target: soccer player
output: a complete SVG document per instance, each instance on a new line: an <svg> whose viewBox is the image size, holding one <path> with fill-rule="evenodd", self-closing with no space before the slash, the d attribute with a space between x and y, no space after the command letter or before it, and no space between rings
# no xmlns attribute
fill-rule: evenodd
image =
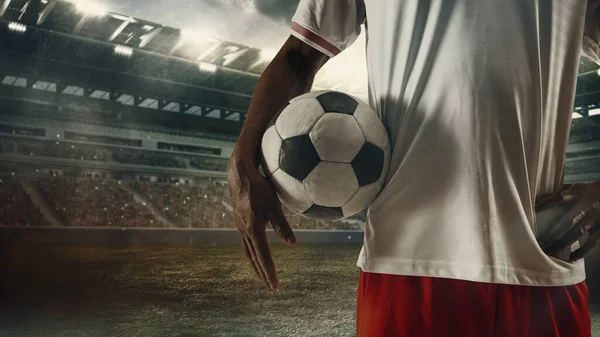
<svg viewBox="0 0 600 337"><path fill-rule="evenodd" d="M367 36L369 103L378 112L390 135L392 157L385 187L369 208L363 247L358 260L360 270L356 326L358 336L448 336L479 337L488 336L591 337L583 257L596 243L599 236L600 182L563 187L563 175L580 52L600 63L600 0L301 0L291 24L291 35L259 80L251 101L248 115L228 167L228 178L237 224L246 254L257 274L272 291L279 285L264 231L269 222L283 241L291 245L296 241L272 186L258 172L260 140L271 118L289 99L309 91L315 75L322 65L354 42L364 24ZM576 202L567 216L539 242L535 219L537 198L538 210L565 202ZM590 234L590 240L563 260L553 257L554 253L576 242L584 232Z"/></svg>

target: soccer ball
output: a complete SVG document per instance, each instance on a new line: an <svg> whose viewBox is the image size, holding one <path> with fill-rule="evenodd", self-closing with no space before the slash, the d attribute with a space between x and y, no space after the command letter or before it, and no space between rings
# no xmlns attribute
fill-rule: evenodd
<svg viewBox="0 0 600 337"><path fill-rule="evenodd" d="M271 121L262 139L261 147L262 159L262 171L272 182L282 203L292 211L310 218L332 220L352 216L369 206L382 188L387 172L390 154L390 147L387 132L378 115L365 103L351 96L336 91L316 91L293 98Z"/></svg>

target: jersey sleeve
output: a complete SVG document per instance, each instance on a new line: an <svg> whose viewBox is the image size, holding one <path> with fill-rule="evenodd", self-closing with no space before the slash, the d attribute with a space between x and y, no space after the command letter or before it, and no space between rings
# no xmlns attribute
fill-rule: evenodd
<svg viewBox="0 0 600 337"><path fill-rule="evenodd" d="M306 43L330 57L335 56L348 47L356 40L359 35L361 30L361 26L365 21L366 17L364 4L363 0L301 0L295 13L292 19L291 34Z"/></svg>
<svg viewBox="0 0 600 337"><path fill-rule="evenodd" d="M584 33L582 44L582 54L591 60L600 65L600 0L588 0L588 3L585 20Z"/></svg>

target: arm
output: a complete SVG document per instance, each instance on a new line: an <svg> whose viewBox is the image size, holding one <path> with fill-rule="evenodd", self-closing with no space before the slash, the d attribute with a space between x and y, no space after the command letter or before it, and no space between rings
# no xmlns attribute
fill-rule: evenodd
<svg viewBox="0 0 600 337"><path fill-rule="evenodd" d="M277 111L291 99L310 90L316 73L329 58L295 37L290 37L263 73L254 91L246 119L227 168L229 187L237 228L240 233L246 256L257 275L262 279L270 290L277 290L278 282L266 235L266 226L269 221L274 230L285 243L292 245L296 242L293 232L284 216L280 202L270 182L258 172L261 140L267 126Z"/></svg>
<svg viewBox="0 0 600 337"><path fill-rule="evenodd" d="M600 65L600 0L588 0L585 20L584 33L582 45L582 54L591 60Z"/></svg>
<svg viewBox="0 0 600 337"><path fill-rule="evenodd" d="M254 167L258 167L258 157L261 138L264 133L269 122L281 107L285 105L289 100L310 90L316 73L327 61L328 57L295 37L290 36L273 60L263 73L255 88L250 104L246 121L242 129L232 157L235 162L249 164Z"/></svg>

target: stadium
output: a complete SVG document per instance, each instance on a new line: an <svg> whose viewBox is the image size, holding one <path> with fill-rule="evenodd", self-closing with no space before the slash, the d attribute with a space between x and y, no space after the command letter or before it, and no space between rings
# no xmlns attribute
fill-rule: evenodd
<svg viewBox="0 0 600 337"><path fill-rule="evenodd" d="M53 0L0 0L0 205L0 288L0 336L266 336L349 336L353 335L358 269L354 264L362 243L365 213L340 221L316 221L285 211L301 245L291 248L275 244L273 251L283 288L275 295L266 293L243 257L228 195L225 169L245 117L255 84L273 56L272 52L214 38L191 36L181 29L106 10L96 2ZM597 65L581 59L565 171L565 183L590 182L600 178L600 71ZM587 260L594 333L600 337L600 253L597 249ZM328 81L316 82L313 89L332 89ZM272 232L268 233L273 244L279 243Z"/></svg>

